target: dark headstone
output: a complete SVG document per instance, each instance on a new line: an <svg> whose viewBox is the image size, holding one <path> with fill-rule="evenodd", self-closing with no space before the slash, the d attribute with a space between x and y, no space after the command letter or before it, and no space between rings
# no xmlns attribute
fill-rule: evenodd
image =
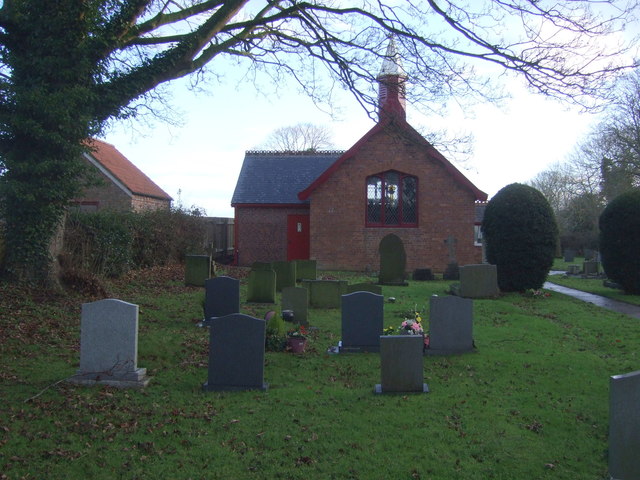
<svg viewBox="0 0 640 480"><path fill-rule="evenodd" d="M574 250L570 249L565 249L564 254L564 261L567 262L573 262L575 258L576 253Z"/></svg>
<svg viewBox="0 0 640 480"><path fill-rule="evenodd" d="M361 283L347 285L347 289L346 293L352 293L360 291L364 291L377 294L382 296L382 286L370 283L363 283L365 282Z"/></svg>
<svg viewBox="0 0 640 480"><path fill-rule="evenodd" d="M430 281L434 280L434 276L431 269L430 269L424 268L426 269L415 269L412 275L412 280L417 281Z"/></svg>
<svg viewBox="0 0 640 480"><path fill-rule="evenodd" d="M402 240L396 234L387 234L381 241L379 247L380 262L379 283L383 285L406 285L405 279L406 255Z"/></svg>
<svg viewBox="0 0 640 480"><path fill-rule="evenodd" d="M640 478L640 376L640 370L630 373L610 377L609 424L609 474L613 480L634 480Z"/></svg>
<svg viewBox="0 0 640 480"><path fill-rule="evenodd" d="M259 270L255 271L251 271L248 278L247 297L247 302L266 303L275 303L276 293L276 273L272 270Z"/></svg>
<svg viewBox="0 0 640 480"><path fill-rule="evenodd" d="M342 339L339 352L378 352L380 347L380 338L383 328L383 308L384 300L383 296L367 292L356 292L342 296Z"/></svg>
<svg viewBox="0 0 640 480"><path fill-rule="evenodd" d="M568 265L566 273L569 275L577 275L579 274L581 270L579 265Z"/></svg>
<svg viewBox="0 0 640 480"><path fill-rule="evenodd" d="M205 281L205 295L204 318L218 317L240 312L240 281L230 277L222 276L220 277L212 278Z"/></svg>
<svg viewBox="0 0 640 480"><path fill-rule="evenodd" d="M295 260L296 266L296 281L300 281L304 279L315 280L317 277L317 260Z"/></svg>
<svg viewBox="0 0 640 480"><path fill-rule="evenodd" d="M374 393L428 393L428 386L424 383L423 362L423 347L424 343L422 335L392 335L390 336L380 336L381 384L376 385Z"/></svg>
<svg viewBox="0 0 640 480"><path fill-rule="evenodd" d="M473 340L473 300L456 296L447 296L441 297L433 295L430 300L429 341L429 347L424 353L431 355L442 355L462 353L473 351L474 347Z"/></svg>
<svg viewBox="0 0 640 480"><path fill-rule="evenodd" d="M282 292L283 288L296 286L296 262L282 261L275 262L272 262L272 267L276 274L276 292Z"/></svg>
<svg viewBox="0 0 640 480"><path fill-rule="evenodd" d="M209 327L210 335L208 377L207 382L203 384L203 390L208 391L264 390L268 387L264 382L264 370L266 321L242 314L232 314L221 317L216 317L205 320L203 324Z"/></svg>
<svg viewBox="0 0 640 480"><path fill-rule="evenodd" d="M595 275L599 273L599 262L595 261L587 261L583 262L583 273L586 275Z"/></svg>
<svg viewBox="0 0 640 480"><path fill-rule="evenodd" d="M121 388L146 386L149 381L145 368L138 368L137 363L138 333L138 305L131 304L117 299L107 299L89 303L82 304L80 346L80 366L77 374L70 378L70 382L86 385L103 384Z"/></svg>
<svg viewBox="0 0 640 480"><path fill-rule="evenodd" d="M293 313L293 322L307 326L308 324L309 293L306 288L298 287L285 287L282 292L282 306L283 310L291 310Z"/></svg>
<svg viewBox="0 0 640 480"><path fill-rule="evenodd" d="M497 269L496 265L486 264L474 264L460 267L459 272L460 281L459 296L467 298L488 298L497 296L499 292L497 281Z"/></svg>
<svg viewBox="0 0 640 480"><path fill-rule="evenodd" d="M443 280L459 280L459 267L457 263L449 263L446 268L444 273L443 274Z"/></svg>
<svg viewBox="0 0 640 480"><path fill-rule="evenodd" d="M186 255L185 260L185 285L190 286L204 286L204 281L211 277L211 257L206 255Z"/></svg>

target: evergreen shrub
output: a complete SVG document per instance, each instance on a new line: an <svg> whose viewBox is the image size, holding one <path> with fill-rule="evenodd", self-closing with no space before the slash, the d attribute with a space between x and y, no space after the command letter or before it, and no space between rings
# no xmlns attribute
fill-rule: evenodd
<svg viewBox="0 0 640 480"><path fill-rule="evenodd" d="M486 248L487 261L497 267L498 285L502 291L521 291L541 288L553 263L558 233L558 229L552 209L543 194L531 186L515 183L502 188L487 204L482 225L482 230Z"/></svg>
<svg viewBox="0 0 640 480"><path fill-rule="evenodd" d="M613 199L606 207L599 218L600 238L600 250L603 268L607 276L621 286L626 293L633 294L640 294L640 190L636 189L624 193Z"/></svg>

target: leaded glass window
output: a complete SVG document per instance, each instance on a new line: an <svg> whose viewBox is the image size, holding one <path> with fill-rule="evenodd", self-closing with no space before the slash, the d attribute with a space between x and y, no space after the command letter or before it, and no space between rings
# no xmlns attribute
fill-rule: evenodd
<svg viewBox="0 0 640 480"><path fill-rule="evenodd" d="M367 226L417 226L417 177L403 174L396 171L388 171L367 178Z"/></svg>

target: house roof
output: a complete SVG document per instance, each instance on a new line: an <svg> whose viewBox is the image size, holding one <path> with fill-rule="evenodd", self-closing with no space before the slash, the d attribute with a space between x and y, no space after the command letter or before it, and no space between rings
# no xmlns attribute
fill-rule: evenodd
<svg viewBox="0 0 640 480"><path fill-rule="evenodd" d="M306 199L299 199L297 193L303 190L340 157L343 151L315 152L287 152L247 151L231 202L232 206L244 204L257 205L307 204Z"/></svg>
<svg viewBox="0 0 640 480"><path fill-rule="evenodd" d="M137 195L150 197L172 201L172 197L165 192L112 145L97 139L91 139L86 143L90 148L88 155L102 166L106 171L134 194Z"/></svg>
<svg viewBox="0 0 640 480"><path fill-rule="evenodd" d="M398 99L391 97L388 101L386 113L375 126L371 129L356 143L332 164L307 187L299 192L298 196L300 200L308 200L309 196L321 185L347 160L355 156L365 143L375 135L387 129L392 129L403 134L426 150L428 156L441 164L459 184L474 194L477 201L487 201L487 194L480 190L419 133L405 119Z"/></svg>

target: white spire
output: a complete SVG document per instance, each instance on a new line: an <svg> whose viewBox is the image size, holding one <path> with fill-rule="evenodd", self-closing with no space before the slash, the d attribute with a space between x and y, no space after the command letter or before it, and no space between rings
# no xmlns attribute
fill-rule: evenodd
<svg viewBox="0 0 640 480"><path fill-rule="evenodd" d="M378 78L389 75L398 76L406 78L407 75L403 68L401 58L397 50L394 36L389 36L389 43L387 49Z"/></svg>

